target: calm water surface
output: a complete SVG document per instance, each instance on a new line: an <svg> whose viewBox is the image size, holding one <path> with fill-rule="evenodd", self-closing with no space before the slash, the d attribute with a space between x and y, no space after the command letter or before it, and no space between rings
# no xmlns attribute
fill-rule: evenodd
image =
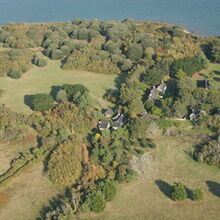
<svg viewBox="0 0 220 220"><path fill-rule="evenodd" d="M111 19L122 20L125 18L132 18L136 20L141 20L162 21L181 25L185 27L189 30L198 34L205 35L220 35L220 0L0 0L0 24L4 24L8 22L35 22L62 21L71 20L75 18L90 19L95 18L105 20L113 20Z"/></svg>

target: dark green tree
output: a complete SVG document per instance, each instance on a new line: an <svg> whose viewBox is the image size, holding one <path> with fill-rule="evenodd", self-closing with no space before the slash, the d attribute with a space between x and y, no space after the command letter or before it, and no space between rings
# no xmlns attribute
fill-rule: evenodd
<svg viewBox="0 0 220 220"><path fill-rule="evenodd" d="M33 95L32 102L31 100L32 109L36 111L45 111L50 109L54 107L54 101L52 97L52 96L49 95L44 93L39 94Z"/></svg>
<svg viewBox="0 0 220 220"><path fill-rule="evenodd" d="M187 193L185 188L184 185L180 183L178 183L174 184L171 188L171 198L176 201L183 200L187 198Z"/></svg>

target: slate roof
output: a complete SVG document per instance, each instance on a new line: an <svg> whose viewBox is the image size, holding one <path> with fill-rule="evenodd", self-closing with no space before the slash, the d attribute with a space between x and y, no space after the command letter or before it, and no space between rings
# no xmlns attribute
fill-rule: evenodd
<svg viewBox="0 0 220 220"><path fill-rule="evenodd" d="M167 86L164 82L163 80L161 83L157 88L158 91L162 93L166 93L165 92L167 88Z"/></svg>
<svg viewBox="0 0 220 220"><path fill-rule="evenodd" d="M116 130L117 129L123 126L124 120L124 116L123 115L119 115L121 116L117 119L118 120L114 122L112 126L112 128Z"/></svg>
<svg viewBox="0 0 220 220"><path fill-rule="evenodd" d="M99 122L99 129L101 130L108 129L110 125L108 121L107 120L103 120Z"/></svg>
<svg viewBox="0 0 220 220"><path fill-rule="evenodd" d="M157 97L159 93L156 87L154 85L153 88L150 93L149 98L149 100L155 101L153 100L157 99Z"/></svg>

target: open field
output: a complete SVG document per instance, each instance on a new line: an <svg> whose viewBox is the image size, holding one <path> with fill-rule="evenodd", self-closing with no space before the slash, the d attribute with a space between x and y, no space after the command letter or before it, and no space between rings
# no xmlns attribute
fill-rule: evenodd
<svg viewBox="0 0 220 220"><path fill-rule="evenodd" d="M79 219L87 220L91 219L96 220L162 220L183 220L187 219L192 220L205 220L210 219L215 220L220 219L220 173L218 168L208 166L208 165L198 163L191 159L184 151L192 150L192 141L195 142L199 141L188 137L187 139L178 137L173 137L163 136L156 141L159 147L154 151L152 153L154 157L154 161L152 165L155 171L150 175L146 174L145 179L141 179L137 181L122 187L115 200L107 205L106 209L101 215L93 214L83 216ZM175 182L180 182L190 189L199 187L203 190L204 196L204 200L197 202L195 202L189 199L179 202L175 202L168 197L169 186Z"/></svg>
<svg viewBox="0 0 220 220"><path fill-rule="evenodd" d="M2 97L0 98L0 102L5 104L12 109L16 111L23 112L31 112L30 108L25 104L25 96L34 94L39 93L51 93L51 86L61 86L66 83L74 84L79 83L85 85L90 91L92 96L101 102L101 99L107 89L114 87L115 83L114 81L116 77L115 75L107 75L89 72L77 70L78 71L66 71L61 69L59 61L48 60L48 66L41 68L34 66L33 68L23 75L21 79L12 79L8 77L0 78L0 88L4 90Z"/></svg>
<svg viewBox="0 0 220 220"><path fill-rule="evenodd" d="M11 160L19 156L19 152L24 152L28 151L31 147L33 147L37 144L36 141L36 133L30 128L26 130L24 139L22 140L17 140L9 142L0 142L0 175L6 171L10 168L10 164Z"/></svg>
<svg viewBox="0 0 220 220"><path fill-rule="evenodd" d="M62 186L61 188L53 184L45 177L44 177L42 173L43 167L42 163L37 163L32 167L18 177L4 189L5 190L0 191L0 219L9 220L31 220L35 219L39 215L39 211L42 207L42 206L47 204L48 200L49 199L58 194L63 192Z"/></svg>

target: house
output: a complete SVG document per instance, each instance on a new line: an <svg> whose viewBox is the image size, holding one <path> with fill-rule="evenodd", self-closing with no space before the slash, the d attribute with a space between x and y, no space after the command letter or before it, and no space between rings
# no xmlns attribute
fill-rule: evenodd
<svg viewBox="0 0 220 220"><path fill-rule="evenodd" d="M113 129L116 130L121 127L123 126L124 122L125 119L123 115L119 115L121 116L117 119L118 120L114 122L112 126Z"/></svg>
<svg viewBox="0 0 220 220"><path fill-rule="evenodd" d="M200 115L201 110L200 112L200 110L196 108L192 108L192 111L190 115L189 116L190 121L196 121Z"/></svg>
<svg viewBox="0 0 220 220"><path fill-rule="evenodd" d="M205 79L203 82L203 86L205 89L209 89L210 88L210 84L209 80Z"/></svg>
<svg viewBox="0 0 220 220"><path fill-rule="evenodd" d="M109 129L110 125L109 121L105 120L101 120L100 122L99 120L99 127L98 125L100 131L101 130Z"/></svg>
<svg viewBox="0 0 220 220"><path fill-rule="evenodd" d="M113 121L116 121L121 115L122 114L118 111L116 111L116 114L115 112L112 118Z"/></svg>
<svg viewBox="0 0 220 220"><path fill-rule="evenodd" d="M162 93L163 94L164 94L167 88L167 86L164 82L163 80L161 83L157 88L158 92Z"/></svg>
<svg viewBox="0 0 220 220"><path fill-rule="evenodd" d="M153 100L157 99L157 97L159 93L156 87L154 85L151 91L148 99L152 101L155 101Z"/></svg>
<svg viewBox="0 0 220 220"><path fill-rule="evenodd" d="M109 109L105 109L104 112L104 116L109 118L110 116L111 118L113 114L113 110L110 108Z"/></svg>

